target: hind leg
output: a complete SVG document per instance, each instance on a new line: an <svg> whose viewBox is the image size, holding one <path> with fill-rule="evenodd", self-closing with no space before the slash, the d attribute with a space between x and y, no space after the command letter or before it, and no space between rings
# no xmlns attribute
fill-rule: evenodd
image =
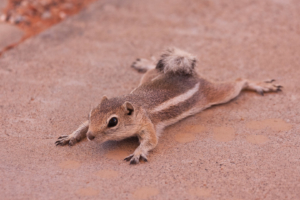
<svg viewBox="0 0 300 200"><path fill-rule="evenodd" d="M282 86L281 85L277 85L273 83L276 80L272 80L261 82L255 82L244 79L237 79L237 80L233 82L221 83L212 83L206 82L204 85L203 91L205 94L207 102L207 107L213 105L225 103L233 99L239 95L242 90L248 90L255 91L263 96L264 92L276 92L281 91Z"/></svg>
<svg viewBox="0 0 300 200"><path fill-rule="evenodd" d="M133 63L131 67L135 69L136 70L141 73L146 73L142 76L139 86L144 83L150 81L156 77L160 74L156 69L155 60L153 57L151 60L145 59L138 59L134 62Z"/></svg>
<svg viewBox="0 0 300 200"><path fill-rule="evenodd" d="M139 72L142 73L144 73L150 70L155 68L156 64L155 58L153 57L152 56L151 60L138 58L131 66L133 68Z"/></svg>

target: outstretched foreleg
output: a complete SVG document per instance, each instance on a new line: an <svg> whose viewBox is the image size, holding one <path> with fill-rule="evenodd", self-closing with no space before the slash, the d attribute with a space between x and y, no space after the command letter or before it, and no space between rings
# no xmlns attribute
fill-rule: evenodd
<svg viewBox="0 0 300 200"><path fill-rule="evenodd" d="M130 161L130 164L138 164L140 159L147 162L147 156L149 152L150 151L155 148L158 142L158 140L154 126L150 120L151 119L147 119L145 125L137 135L139 139L140 143L140 144L136 149L133 154L130 155L123 160Z"/></svg>
<svg viewBox="0 0 300 200"><path fill-rule="evenodd" d="M78 129L73 132L72 134L68 135L64 135L59 137L55 143L57 146L60 145L62 146L68 144L71 146L72 146L77 143L81 141L82 139L86 137L86 134L88 130L89 125L89 121L85 121L84 123L80 125Z"/></svg>

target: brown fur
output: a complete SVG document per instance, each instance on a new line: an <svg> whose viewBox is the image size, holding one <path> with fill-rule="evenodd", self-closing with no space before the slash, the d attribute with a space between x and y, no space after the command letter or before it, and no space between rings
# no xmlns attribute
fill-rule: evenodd
<svg viewBox="0 0 300 200"><path fill-rule="evenodd" d="M162 55L155 68L155 64L145 59L139 59L131 66L139 71L148 71L142 78L139 86L129 94L124 96L112 98L103 97L99 105L90 112L89 119L75 131L71 134L67 136L60 136L56 142L57 146L66 144L73 145L86 136L89 140L95 140L102 143L108 140L121 140L133 136L138 136L141 145L129 156L125 160L130 161L131 165L139 162L140 158L147 161L147 155L149 151L156 147L158 141L158 137L165 127L175 123L184 118L197 113L215 104L225 103L238 96L243 89L253 90L259 93L274 91L280 91L281 86L272 84L273 80L264 82L257 83L243 79L237 79L236 81L223 83L214 83L199 77L194 68L196 61L194 57L187 53L173 48ZM117 123L110 127L110 123L113 118L117 119Z"/></svg>

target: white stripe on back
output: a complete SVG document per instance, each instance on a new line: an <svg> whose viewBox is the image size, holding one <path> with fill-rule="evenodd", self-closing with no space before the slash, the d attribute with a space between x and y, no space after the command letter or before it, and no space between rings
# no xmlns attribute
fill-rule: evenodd
<svg viewBox="0 0 300 200"><path fill-rule="evenodd" d="M166 109L170 107L178 104L187 100L193 96L199 89L199 87L200 83L197 83L194 87L183 94L180 95L173 98L169 100L164 102L150 111L152 113L158 112Z"/></svg>

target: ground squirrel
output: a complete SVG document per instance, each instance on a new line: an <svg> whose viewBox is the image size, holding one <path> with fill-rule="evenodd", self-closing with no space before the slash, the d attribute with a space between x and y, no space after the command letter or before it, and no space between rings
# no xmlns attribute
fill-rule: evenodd
<svg viewBox="0 0 300 200"><path fill-rule="evenodd" d="M120 140L134 136L138 137L140 144L134 152L124 159L132 164L138 164L140 159L147 161L147 156L148 152L156 147L158 139L164 128L181 120L187 117L195 114L213 105L225 103L238 96L242 90L253 90L263 95L265 92L280 91L282 86L273 84L273 80L258 83L242 79L237 79L236 81L220 83L214 83L203 78L198 75L195 69L196 63L196 58L192 55L176 48L169 48L161 56L156 66L154 62L146 59L138 59L133 63L132 67L141 72L146 72L142 78L138 87L133 90L130 94L124 96L111 98L103 97L100 104L95 108L90 111L88 120L81 125L78 129L71 134L59 137L55 145L73 145L86 137L90 140L94 140L102 143L109 140Z"/></svg>

